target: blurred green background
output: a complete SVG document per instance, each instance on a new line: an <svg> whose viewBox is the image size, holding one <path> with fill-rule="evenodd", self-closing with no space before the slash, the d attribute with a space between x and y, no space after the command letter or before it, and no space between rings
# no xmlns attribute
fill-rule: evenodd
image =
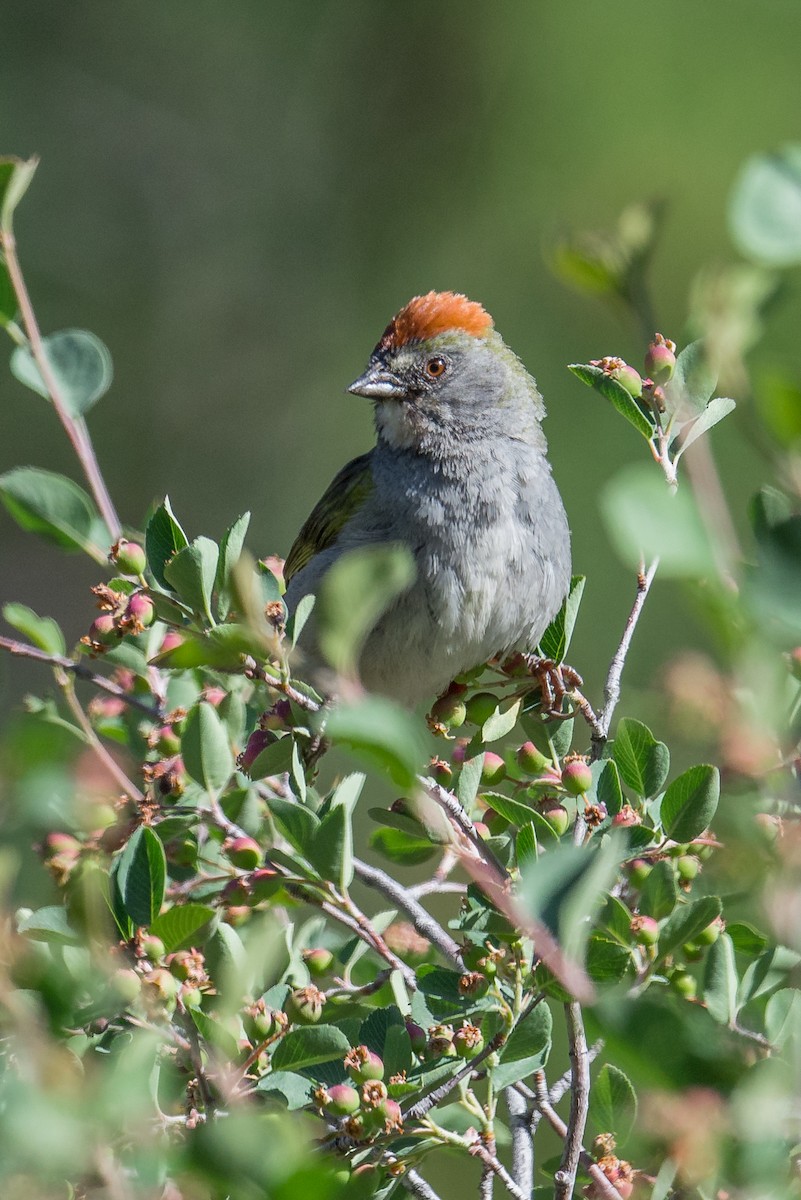
<svg viewBox="0 0 801 1200"><path fill-rule="evenodd" d="M798 60L801 8L796 0L693 0L483 4L464 0L422 4L182 0L166 3L28 0L5 8L0 56L2 152L42 156L42 166L16 221L22 261L44 331L77 325L95 330L112 349L117 375L112 391L90 417L97 450L123 518L139 526L151 501L168 491L188 532L218 536L240 511L254 510L249 545L256 554L286 553L302 520L343 461L372 444L370 408L345 393L391 314L413 294L433 288L463 290L486 305L504 336L535 373L549 405L548 439L573 528L575 568L591 576L572 657L595 696L632 594L633 581L612 555L600 523L597 490L621 464L647 451L602 399L568 375L564 364L616 352L639 364L643 346L634 327L554 280L544 259L560 232L569 227L610 226L631 199L663 196L670 206L652 277L661 331L681 341L689 284L700 264L732 259L724 218L727 193L745 157L798 136ZM87 587L98 575L90 563L58 556L0 514L0 594L64 616L69 638L81 635L92 617ZM26 462L78 475L65 439L47 405L0 371L0 470ZM657 588L634 649L629 680L641 682L667 652L661 647L696 639L690 607L664 582ZM764 471L743 428L742 411L712 436L737 519ZM0 704L9 705L33 677L30 666L0 660ZM762 353L773 355L795 319L791 294Z"/></svg>

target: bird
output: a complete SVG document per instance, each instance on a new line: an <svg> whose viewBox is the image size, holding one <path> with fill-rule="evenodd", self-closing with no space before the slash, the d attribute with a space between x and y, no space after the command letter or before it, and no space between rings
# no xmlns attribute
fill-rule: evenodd
<svg viewBox="0 0 801 1200"><path fill-rule="evenodd" d="M407 546L413 557L417 576L380 617L365 641L359 659L359 677L365 689L411 708L444 692L454 678L501 654L534 653L542 634L559 610L571 582L571 548L567 516L551 470L542 423L546 411L534 378L502 339L483 306L460 293L432 291L412 298L390 321L371 354L366 370L346 390L373 402L376 439L373 449L353 459L338 473L302 527L284 564L285 602L291 614L305 595L316 593L329 567L351 549L395 543ZM313 672L320 667L313 634L305 648Z"/></svg>

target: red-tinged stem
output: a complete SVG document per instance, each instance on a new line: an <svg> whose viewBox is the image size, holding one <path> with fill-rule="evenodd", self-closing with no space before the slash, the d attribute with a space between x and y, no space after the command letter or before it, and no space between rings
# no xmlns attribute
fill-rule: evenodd
<svg viewBox="0 0 801 1200"><path fill-rule="evenodd" d="M10 230L0 231L0 244L3 250L7 269L19 307L32 355L58 417L77 455L98 508L108 528L113 543L121 536L121 524L105 483L83 420L71 416L44 349L42 338L17 256L15 237Z"/></svg>

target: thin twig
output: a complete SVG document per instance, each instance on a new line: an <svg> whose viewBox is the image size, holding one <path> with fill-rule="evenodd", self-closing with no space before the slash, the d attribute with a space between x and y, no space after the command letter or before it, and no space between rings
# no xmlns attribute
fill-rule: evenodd
<svg viewBox="0 0 801 1200"><path fill-rule="evenodd" d="M99 738L76 696L73 680L64 672L57 668L55 677L61 688L68 706L83 732L86 739L98 759L125 794L138 805L143 799L143 793L130 779Z"/></svg>
<svg viewBox="0 0 801 1200"><path fill-rule="evenodd" d="M373 926L368 918L348 895L337 897L337 901L343 909L355 922L357 926L362 932L362 939L372 946L375 951L389 963L392 968L400 973L410 991L416 991L418 987L417 977L414 971L391 951L381 935Z"/></svg>
<svg viewBox="0 0 801 1200"><path fill-rule="evenodd" d="M530 1197L533 1187L534 1157L528 1105L523 1097L512 1087L508 1087L503 1091L509 1114L509 1123L512 1139L512 1176L526 1198Z"/></svg>
<svg viewBox="0 0 801 1200"><path fill-rule="evenodd" d="M621 640L611 662L604 689L604 707L598 716L599 734L592 737L592 758L597 761L602 755L604 746L609 734L612 719L620 694L621 679L626 659L637 624L659 563L658 557L645 572L643 564L638 574L636 596L628 617Z"/></svg>
<svg viewBox="0 0 801 1200"><path fill-rule="evenodd" d="M488 1147L480 1141L471 1146L470 1152L481 1160L483 1164L501 1180L509 1193L517 1200L529 1200L528 1196L517 1185L506 1169Z"/></svg>
<svg viewBox="0 0 801 1200"><path fill-rule="evenodd" d="M438 948L448 962L457 970L462 970L460 949L456 942L410 893L409 889L403 887L385 872L364 862L355 857L353 861L355 875L364 883L380 892L406 914L417 932Z"/></svg>
<svg viewBox="0 0 801 1200"><path fill-rule="evenodd" d="M549 1096L551 1105L556 1105L567 1092L570 1088L572 1077L572 1071L568 1070L550 1087ZM588 1065L591 1065L603 1048L604 1044L603 1039L598 1039L589 1049L587 1053Z"/></svg>
<svg viewBox="0 0 801 1200"><path fill-rule="evenodd" d="M99 510L108 529L112 543L121 535L121 524L108 491L82 418L75 418L71 415L44 349L41 335L19 262L13 231L0 229L0 241L4 254L6 267L13 287L29 342L31 353L57 415L77 455Z"/></svg>
<svg viewBox="0 0 801 1200"><path fill-rule="evenodd" d="M537 1071L534 1075L536 1090L532 1091L525 1084L519 1083L514 1086L521 1094L535 1105L535 1111L532 1117L532 1126L537 1112L542 1114L560 1138L565 1138L568 1127L550 1103L544 1071ZM606 1200L622 1200L621 1196L589 1153L582 1147L579 1161L595 1183L597 1192Z"/></svg>
<svg viewBox="0 0 801 1200"><path fill-rule="evenodd" d="M459 830L469 842L479 858L483 860L500 881L509 880L509 874L477 831L472 821L455 795L430 778L418 776L417 781L429 797L435 801L451 818Z"/></svg>
<svg viewBox="0 0 801 1200"><path fill-rule="evenodd" d="M402 1177L402 1186L408 1191L420 1200L440 1200L440 1198L431 1186L419 1174L416 1170L410 1168Z"/></svg>
<svg viewBox="0 0 801 1200"><path fill-rule="evenodd" d="M127 692L111 680L94 672L80 660L76 661L64 656L51 654L36 647L0 635L0 650L4 650L14 656L30 659L63 669L88 682L157 721L163 719L163 710L148 704L135 695Z"/></svg>
<svg viewBox="0 0 801 1200"><path fill-rule="evenodd" d="M565 1005L570 1058L572 1067L571 1098L570 1110L563 1152L559 1168L555 1175L555 1200L571 1200L575 1186L576 1174L580 1159L589 1106L589 1071L588 1052L581 1008L575 1000Z"/></svg>
<svg viewBox="0 0 801 1200"><path fill-rule="evenodd" d="M458 1070L455 1074L433 1089L403 1112L403 1119L406 1124L423 1119L428 1112L442 1101L463 1080L479 1068L482 1062L499 1049L507 1039L508 1033L502 1030L491 1039L480 1053Z"/></svg>
<svg viewBox="0 0 801 1200"><path fill-rule="evenodd" d="M489 1163L485 1163L479 1186L479 1200L493 1200L495 1172ZM495 1140L493 1137L486 1145L487 1151L492 1157L496 1157L496 1145Z"/></svg>

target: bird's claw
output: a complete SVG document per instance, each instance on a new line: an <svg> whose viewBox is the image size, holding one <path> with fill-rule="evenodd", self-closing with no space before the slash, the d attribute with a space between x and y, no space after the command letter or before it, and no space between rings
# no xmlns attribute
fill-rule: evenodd
<svg viewBox="0 0 801 1200"><path fill-rule="evenodd" d="M583 687L583 679L576 670L564 663L558 663L551 659L526 653L523 657L527 672L538 683L542 696L544 713L548 718L562 719L571 714L563 712L563 702L573 689Z"/></svg>

